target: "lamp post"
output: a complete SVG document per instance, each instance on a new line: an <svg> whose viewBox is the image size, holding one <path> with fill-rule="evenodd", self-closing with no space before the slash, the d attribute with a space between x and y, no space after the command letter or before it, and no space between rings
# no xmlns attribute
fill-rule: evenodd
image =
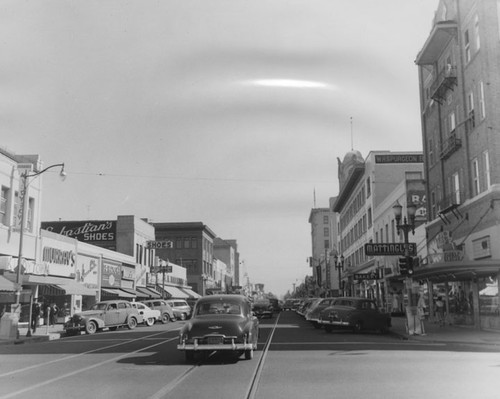
<svg viewBox="0 0 500 399"><path fill-rule="evenodd" d="M342 254L339 258L336 254L334 257L335 267L335 269L338 270L338 278L339 292L339 296L344 296L343 294L343 290L341 290L341 272L343 271L344 267L344 257Z"/></svg>
<svg viewBox="0 0 500 399"><path fill-rule="evenodd" d="M27 179L38 176L50 169L57 167L62 167L59 175L62 180L66 179L66 174L64 170L64 163L52 165L38 172L31 173L31 165L29 169L25 169L20 175L19 205L18 216L20 223L19 249L17 267L17 277L16 281L17 285L16 298L16 311L19 311L20 307L20 298L22 287L22 273L21 273L23 253L24 230L25 218L25 202L27 190L29 183ZM30 318L28 328L27 336L31 336L31 315ZM31 314L31 308L30 310L30 316Z"/></svg>
<svg viewBox="0 0 500 399"><path fill-rule="evenodd" d="M394 214L396 221L396 226L398 234L403 233L404 241L404 254L406 263L408 266L411 262L409 250L409 232L411 231L414 236L415 222L416 206L412 204L407 205L407 215L402 218L402 206L397 200L396 203L393 207ZM410 288L408 295L408 305L413 307L412 293ZM411 281L412 283L411 277L407 277L407 287L411 287Z"/></svg>

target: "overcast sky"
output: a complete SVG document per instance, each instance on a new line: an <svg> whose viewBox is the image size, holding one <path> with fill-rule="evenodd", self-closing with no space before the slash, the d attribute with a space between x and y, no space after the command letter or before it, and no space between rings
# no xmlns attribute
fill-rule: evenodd
<svg viewBox="0 0 500 399"><path fill-rule="evenodd" d="M309 218L316 191L316 207L328 207L328 199L338 194L337 160L354 147L365 157L372 150L411 151L422 150L419 111L418 76L414 60L429 35L438 0L167 0L34 1L0 0L0 146L18 154L40 154L45 166L65 162L68 178L62 184L55 174L44 173L43 220L116 219L116 215L132 215L158 222L203 222L221 238L236 239L251 283L265 283L265 290L281 296L312 272L305 261L312 251Z"/></svg>

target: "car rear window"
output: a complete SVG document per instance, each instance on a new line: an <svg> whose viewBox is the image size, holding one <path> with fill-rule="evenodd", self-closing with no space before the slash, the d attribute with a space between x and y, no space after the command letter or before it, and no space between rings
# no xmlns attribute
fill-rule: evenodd
<svg viewBox="0 0 500 399"><path fill-rule="evenodd" d="M220 314L241 314L241 309L240 304L236 302L224 301L218 301L216 302L210 302L201 304L197 309L197 315Z"/></svg>

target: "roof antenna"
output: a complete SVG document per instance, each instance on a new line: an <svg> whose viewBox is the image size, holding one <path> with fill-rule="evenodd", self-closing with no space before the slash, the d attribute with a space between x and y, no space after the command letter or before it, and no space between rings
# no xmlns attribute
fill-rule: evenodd
<svg viewBox="0 0 500 399"><path fill-rule="evenodd" d="M350 119L351 135L351 151L355 150L354 149L353 142L353 118L351 115Z"/></svg>

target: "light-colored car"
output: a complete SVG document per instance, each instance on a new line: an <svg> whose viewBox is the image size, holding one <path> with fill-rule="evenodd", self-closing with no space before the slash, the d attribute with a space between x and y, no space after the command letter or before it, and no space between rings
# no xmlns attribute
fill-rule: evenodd
<svg viewBox="0 0 500 399"><path fill-rule="evenodd" d="M96 303L88 310L74 314L64 326L65 332L69 335L78 333L83 330L88 334L93 334L99 330L106 328L114 330L121 326L126 326L130 329L134 329L138 323L143 323L143 317L139 313L137 309L133 307L130 302L123 300L110 300Z"/></svg>
<svg viewBox="0 0 500 399"><path fill-rule="evenodd" d="M156 321L160 320L161 316L161 314L160 310L154 309L149 308L148 306L142 303L138 302L132 302L131 305L138 310L139 314L143 315L143 321L147 326L151 326L155 324Z"/></svg>
<svg viewBox="0 0 500 399"><path fill-rule="evenodd" d="M165 301L169 304L173 311L175 318L179 320L184 320L188 319L191 315L191 308L188 303L184 300L174 299L173 299Z"/></svg>
<svg viewBox="0 0 500 399"><path fill-rule="evenodd" d="M160 319L163 324L167 323L171 321L175 320L174 312L169 304L165 300L159 299L152 299L150 300L141 301L140 303L142 303L149 307L149 308L159 310L161 314Z"/></svg>

